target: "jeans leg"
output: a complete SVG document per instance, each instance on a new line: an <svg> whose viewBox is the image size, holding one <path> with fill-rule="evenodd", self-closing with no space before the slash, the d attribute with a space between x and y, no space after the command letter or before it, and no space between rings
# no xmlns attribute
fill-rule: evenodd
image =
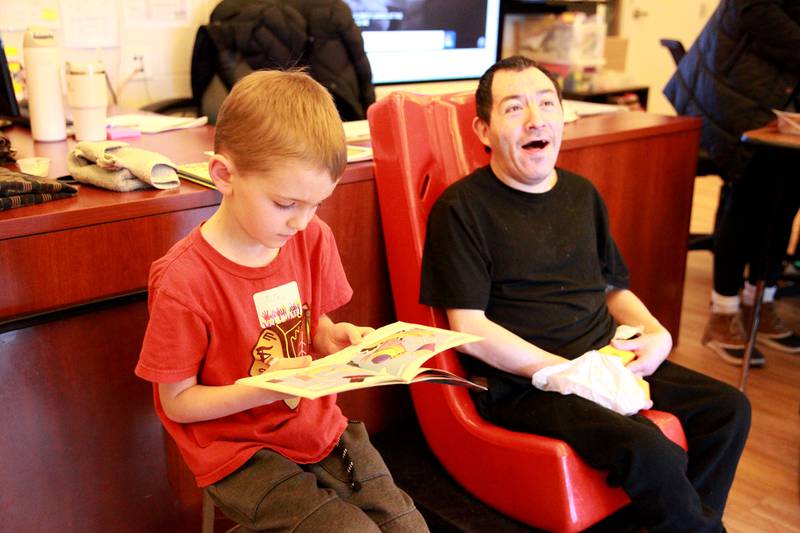
<svg viewBox="0 0 800 533"><path fill-rule="evenodd" d="M338 531L355 533L380 531L376 524L360 509L354 505L346 502L332 489L318 486L316 477L293 462L270 450L263 449L258 452L240 469L208 488L208 492L217 505L227 516L248 529L258 531L292 531L296 533L312 533L320 531Z"/></svg>
<svg viewBox="0 0 800 533"><path fill-rule="evenodd" d="M751 413L749 401L739 390L727 384L670 362L666 360L653 375L647 378L650 385L655 408L674 414L682 423L688 441L688 463L687 474L703 503L722 515L735 472L749 432Z"/></svg>
<svg viewBox="0 0 800 533"><path fill-rule="evenodd" d="M351 421L340 440L341 447L337 447L330 455L318 463L302 467L314 474L320 486L333 489L346 502L354 505L361 510L384 532L401 533L426 533L428 529L422 516L415 507L410 497L395 484L381 456L371 443L363 423ZM345 467L345 461L351 462L354 480L359 484L359 490L353 490L351 484L353 480ZM342 452L347 449L347 458L343 462Z"/></svg>

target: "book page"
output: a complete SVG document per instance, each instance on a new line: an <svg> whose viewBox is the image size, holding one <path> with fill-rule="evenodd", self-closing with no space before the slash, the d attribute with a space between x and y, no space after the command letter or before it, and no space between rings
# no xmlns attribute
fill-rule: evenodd
<svg viewBox="0 0 800 533"><path fill-rule="evenodd" d="M307 398L315 398L329 394L378 385L411 382L420 369L423 363L439 352L464 343L478 341L481 337L435 328L401 322L397 322L374 331L366 336L362 342L330 355L313 361L307 368L275 371L241 379L237 383L264 388Z"/></svg>
<svg viewBox="0 0 800 533"><path fill-rule="evenodd" d="M384 373L365 370L349 364L330 364L324 365L311 366L301 369L270 372L255 376L238 380L237 383L259 387L305 398L314 399L331 394L367 387L384 384L402 383L398 378Z"/></svg>
<svg viewBox="0 0 800 533"><path fill-rule="evenodd" d="M477 336L403 322L397 322L374 332L358 345L358 353L351 358L351 363L357 365L361 368L376 371L385 371L392 375L398 376L407 381L413 378L425 362L436 354L458 345L479 340Z"/></svg>

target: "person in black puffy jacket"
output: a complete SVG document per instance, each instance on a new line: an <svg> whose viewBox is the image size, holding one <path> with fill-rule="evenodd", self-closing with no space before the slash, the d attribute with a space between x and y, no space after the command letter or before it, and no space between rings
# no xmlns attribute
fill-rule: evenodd
<svg viewBox="0 0 800 533"><path fill-rule="evenodd" d="M702 117L701 146L706 149L726 181L720 198L714 244L714 287L711 298L711 315L703 336L703 343L729 363L741 365L746 339L744 326L752 315L756 280L764 279L767 285L758 336L760 344L789 352L800 352L799 337L789 330L777 314L774 303L777 282L790 235L792 221L800 205L800 181L797 176L800 165L800 151L758 148L740 141L743 132L766 125L776 119L772 110L799 110L800 66L800 0L722 0L694 44L682 59L664 92L679 114ZM764 365L763 355L755 350L751 364ZM741 296L745 266L750 266Z"/></svg>

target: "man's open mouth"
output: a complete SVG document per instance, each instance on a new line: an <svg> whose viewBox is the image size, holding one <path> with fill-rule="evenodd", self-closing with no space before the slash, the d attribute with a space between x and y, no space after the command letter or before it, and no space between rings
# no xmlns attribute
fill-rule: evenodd
<svg viewBox="0 0 800 533"><path fill-rule="evenodd" d="M535 140L527 143L523 145L523 148L527 150L539 150L544 149L548 144L549 146L549 141L545 140Z"/></svg>

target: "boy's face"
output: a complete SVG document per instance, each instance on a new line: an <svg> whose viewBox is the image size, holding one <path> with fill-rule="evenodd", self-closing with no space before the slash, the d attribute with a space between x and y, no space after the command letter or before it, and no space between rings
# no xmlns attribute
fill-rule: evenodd
<svg viewBox="0 0 800 533"><path fill-rule="evenodd" d="M489 124L478 118L474 120L473 126L482 143L491 148L491 166L498 178L510 187L529 192L544 192L552 186L555 175L554 170L562 139L564 125L562 108L552 81L542 72L534 67L522 71L502 70L495 72L492 85L492 106Z"/></svg>
<svg viewBox="0 0 800 533"><path fill-rule="evenodd" d="M261 249L277 251L298 232L304 230L316 212L320 204L331 195L336 185L328 171L308 167L300 162L287 161L262 174L250 173L244 176L232 171L229 189L225 194L225 199L232 236L238 246L243 246L255 251Z"/></svg>

